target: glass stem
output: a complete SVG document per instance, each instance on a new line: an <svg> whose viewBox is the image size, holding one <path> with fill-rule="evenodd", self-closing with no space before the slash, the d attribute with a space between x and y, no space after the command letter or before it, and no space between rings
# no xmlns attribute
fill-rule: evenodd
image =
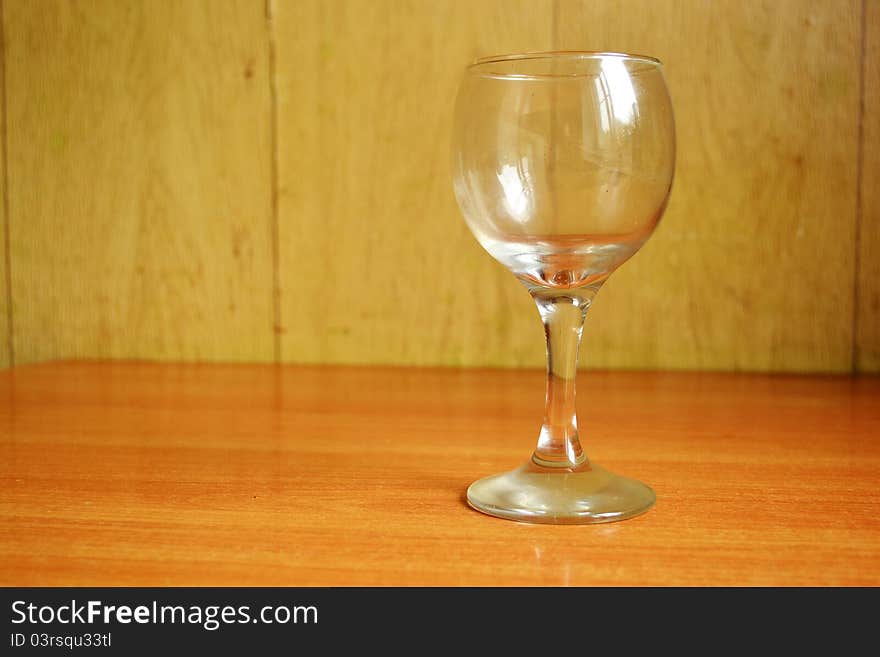
<svg viewBox="0 0 880 657"><path fill-rule="evenodd" d="M547 381L544 419L537 446L532 459L538 466L558 468L582 468L589 465L579 440L576 407L576 376L579 350L586 313L598 288L586 287L570 290L556 290L544 288L534 288L530 291L536 303L544 325L547 347Z"/></svg>

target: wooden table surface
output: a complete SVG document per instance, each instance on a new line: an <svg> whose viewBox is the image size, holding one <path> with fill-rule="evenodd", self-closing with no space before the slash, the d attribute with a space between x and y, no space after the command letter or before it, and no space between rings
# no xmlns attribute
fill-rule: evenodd
<svg viewBox="0 0 880 657"><path fill-rule="evenodd" d="M653 485L659 501L646 515L625 522L588 526L527 525L491 518L468 508L463 498L467 485L477 477L517 466L529 457L540 424L544 374L536 371L470 370L65 362L23 367L0 373L0 585L880 585L880 378L769 376L691 373L582 372L579 381L579 406L585 447L594 462Z"/></svg>

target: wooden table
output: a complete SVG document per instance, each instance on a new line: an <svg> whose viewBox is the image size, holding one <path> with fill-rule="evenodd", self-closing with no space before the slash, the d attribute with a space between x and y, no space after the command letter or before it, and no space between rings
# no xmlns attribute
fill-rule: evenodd
<svg viewBox="0 0 880 657"><path fill-rule="evenodd" d="M579 381L581 422L586 450L596 463L652 484L659 496L655 508L641 517L619 523L589 526L526 525L492 518L467 508L463 493L474 478L520 465L533 449L543 402L543 374L536 371L469 370L66 362L23 367L0 373L0 585L880 585L880 378L770 376L681 373L583 372Z"/></svg>

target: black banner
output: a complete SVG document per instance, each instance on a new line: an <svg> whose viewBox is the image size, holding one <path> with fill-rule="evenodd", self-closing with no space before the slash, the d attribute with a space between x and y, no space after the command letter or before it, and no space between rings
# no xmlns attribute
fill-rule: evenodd
<svg viewBox="0 0 880 657"><path fill-rule="evenodd" d="M342 650L351 646L383 648L402 647L417 653L438 649L469 653L465 646L476 637L495 646L595 646L603 644L636 649L647 639L657 644L749 647L751 641L785 640L780 645L790 648L799 641L817 648L824 634L831 638L836 652L859 632L871 627L878 597L876 589L560 589L372 588L1 588L5 633L0 654L52 653L57 654L204 654L210 650L245 653L258 648L317 648Z"/></svg>

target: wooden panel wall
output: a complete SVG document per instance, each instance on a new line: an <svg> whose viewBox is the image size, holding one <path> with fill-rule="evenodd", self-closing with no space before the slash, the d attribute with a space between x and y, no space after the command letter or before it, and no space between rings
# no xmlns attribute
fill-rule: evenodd
<svg viewBox="0 0 880 657"><path fill-rule="evenodd" d="M6 195L5 182L5 158L3 154L3 143L5 143L5 103L0 102L0 139L4 140L0 145L0 367L7 367L12 363L9 315L8 255L6 238L8 227L5 204ZM0 84L5 90L5 59L2 36L3 30L0 24Z"/></svg>
<svg viewBox="0 0 880 657"><path fill-rule="evenodd" d="M453 102L462 69L477 56L526 48L549 49L552 37L552 3L544 0L457 2L381 0L310 0L296 3L277 3L282 309L282 355L287 361L475 365L541 364L542 330L532 303L524 289L477 245L458 213L451 187L449 142Z"/></svg>
<svg viewBox="0 0 880 657"><path fill-rule="evenodd" d="M249 1L210 1L92 2L5 0L4 9L8 127L8 194L10 221L14 353L18 363L58 358L90 357L233 360L270 360L274 357L272 325L271 202L268 43L263 5Z"/></svg>
<svg viewBox="0 0 880 657"><path fill-rule="evenodd" d="M880 1L868 0L865 4L863 78L865 91L862 118L862 154L861 205L858 240L859 246L857 289L858 293L857 304L856 367L862 372L880 372L880 181L880 101Z"/></svg>
<svg viewBox="0 0 880 657"><path fill-rule="evenodd" d="M613 276L597 298L589 334L592 362L606 366L754 370L848 370L852 367L855 221L857 215L860 0L774 0L767 2L656 2L652 0L559 0L558 47L655 53L664 63L676 111L679 152L673 197L660 228L637 256Z"/></svg>
<svg viewBox="0 0 880 657"><path fill-rule="evenodd" d="M871 0L747 0L738 3L685 0L271 0L267 2L3 0L13 356L16 363L75 357L454 365L541 366L544 357L540 324L526 292L471 238L454 204L448 165L452 105L461 70L473 57L500 52L557 48L643 51L663 58L677 113L679 153L676 185L668 214L644 250L609 280L588 320L583 366L794 371L880 371L880 221L878 217L877 2Z"/></svg>

